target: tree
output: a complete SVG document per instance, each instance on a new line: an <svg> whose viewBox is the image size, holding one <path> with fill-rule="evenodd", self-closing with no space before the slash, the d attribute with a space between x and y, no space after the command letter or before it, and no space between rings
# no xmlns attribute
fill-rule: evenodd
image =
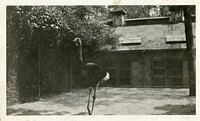
<svg viewBox="0 0 200 121"><path fill-rule="evenodd" d="M136 6L130 5L122 5L118 6L114 5L110 5L109 7L108 5L108 9L114 9L112 10L119 9L124 9L127 13L126 18L130 19L135 18L141 18L150 17L150 9L152 8L156 8L156 6L150 5L134 5Z"/></svg>
<svg viewBox="0 0 200 121"><path fill-rule="evenodd" d="M192 9L191 6L184 6L183 10L184 12L185 21L184 24L185 22L185 27L186 41L187 47L188 61L189 65L188 63L189 73L189 82L190 92L190 96L195 96L196 94L196 70L195 66L196 66L195 62L196 54L195 46L193 40L192 24L191 9Z"/></svg>
<svg viewBox="0 0 200 121"><path fill-rule="evenodd" d="M184 18L185 32L186 38L187 54L188 63L189 77L189 84L190 92L190 96L195 96L196 94L196 72L195 57L196 52L194 43L193 38L192 22L192 18L191 15L194 14L195 14L195 6L164 6L165 10L166 10L166 7L168 7L169 12L168 10L167 12L175 13L172 15L175 15L176 13L180 13L179 14L183 12L184 14ZM167 11L164 11L163 14L164 15L168 15L164 13ZM177 19L178 18L174 18L175 22Z"/></svg>
<svg viewBox="0 0 200 121"><path fill-rule="evenodd" d="M60 70L65 67L62 64L64 60L62 56L67 56L69 53L70 44L75 37L80 37L83 42L83 48L85 53L93 53L96 51L101 50L102 47L108 44L114 47L117 41L118 36L114 34L114 30L111 29L103 24L108 15L108 12L105 6L7 6L7 52L8 72L15 71L20 88L20 92L26 92L30 94L37 95L42 91L49 88L56 87L55 82L60 80L62 74ZM43 86L43 89L38 89L38 84L37 80L40 80L41 82L40 86ZM42 74L43 76L40 75L40 71L49 73ZM52 66L44 66L48 64ZM8 77L10 77L10 73L8 73ZM9 78L8 81L12 81ZM58 87L54 89L60 89ZM35 92L29 90L35 90ZM51 50L53 51L46 51Z"/></svg>

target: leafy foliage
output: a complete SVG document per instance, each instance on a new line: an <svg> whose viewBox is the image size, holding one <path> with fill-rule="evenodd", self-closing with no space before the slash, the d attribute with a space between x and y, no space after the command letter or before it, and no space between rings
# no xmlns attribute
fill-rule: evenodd
<svg viewBox="0 0 200 121"><path fill-rule="evenodd" d="M86 53L90 52L94 52L100 50L104 46L108 44L114 47L117 42L118 36L112 33L115 31L104 25L104 23L108 15L108 12L105 6L7 6L7 72L8 82L12 81L11 75L12 77L14 73L15 81L18 82L14 84L19 88L19 93L26 93L21 97L20 97L23 102L24 98L31 96L37 96L40 90L44 93L49 93L57 91L62 89L67 88L68 82L66 81L68 77L67 77L69 62L68 58L72 40L76 37L80 37L83 42L83 48ZM8 89L12 89L9 82ZM38 88L42 85L42 89Z"/></svg>
<svg viewBox="0 0 200 121"><path fill-rule="evenodd" d="M7 12L8 18L7 16L8 22L8 28L15 26L15 32L18 32L17 35L20 39L28 37L28 38L32 38L32 34L38 30L53 31L56 33L56 38L58 38L59 42L65 41L69 41L75 37L80 37L83 41L85 46L91 50L98 50L102 46L106 44L114 44L117 36L113 34L113 31L108 27L104 25L103 21L107 21L106 20L108 13L107 9L103 6L58 6L60 7L54 6L19 6L15 7L8 7ZM25 34L22 32L28 33L30 34ZM57 44L54 41L53 44ZM29 44L32 45L32 43Z"/></svg>
<svg viewBox="0 0 200 121"><path fill-rule="evenodd" d="M195 15L195 6L191 5L192 6L180 5L163 5L158 7L160 7L160 10L161 16L166 16L171 17L171 18L173 22L177 22L178 20L184 16L183 13L184 9L188 7L188 9L189 7L191 11L190 12L191 15Z"/></svg>
<svg viewBox="0 0 200 121"><path fill-rule="evenodd" d="M122 5L118 6L114 5L108 6L109 9L124 9L127 13L126 17L131 19L132 18L141 18L150 17L149 13L151 8L155 8L157 6L151 5L134 5L136 6L130 5Z"/></svg>

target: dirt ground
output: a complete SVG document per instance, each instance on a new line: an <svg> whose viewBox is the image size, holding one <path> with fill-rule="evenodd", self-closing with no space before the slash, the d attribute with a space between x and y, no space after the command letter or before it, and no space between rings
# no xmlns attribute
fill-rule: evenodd
<svg viewBox="0 0 200 121"><path fill-rule="evenodd" d="M97 97L95 102L95 106L94 110L93 115L195 115L196 111L196 107L195 103L196 101L195 97L189 97L189 89L182 89L160 88L121 88L101 87L97 92ZM7 115L88 115L86 107L87 103L88 95L88 89L83 89L81 90L75 90L69 93L62 93L57 95L45 97L40 101L33 102L29 103L19 104L7 107Z"/></svg>

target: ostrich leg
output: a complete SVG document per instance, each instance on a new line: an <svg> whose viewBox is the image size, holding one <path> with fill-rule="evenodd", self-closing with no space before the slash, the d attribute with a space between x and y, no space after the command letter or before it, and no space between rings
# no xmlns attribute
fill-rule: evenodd
<svg viewBox="0 0 200 121"><path fill-rule="evenodd" d="M93 113L94 105L96 97L96 89L95 87L94 92L93 99L92 106L91 115Z"/></svg>
<svg viewBox="0 0 200 121"><path fill-rule="evenodd" d="M93 113L94 105L96 97L96 90L97 90L100 83L101 82L99 82L94 89L93 101L92 105L92 109L91 114Z"/></svg>
<svg viewBox="0 0 200 121"><path fill-rule="evenodd" d="M92 87L89 88L89 93L87 106L88 114L91 115L92 114L89 107L90 103L90 96L92 91Z"/></svg>

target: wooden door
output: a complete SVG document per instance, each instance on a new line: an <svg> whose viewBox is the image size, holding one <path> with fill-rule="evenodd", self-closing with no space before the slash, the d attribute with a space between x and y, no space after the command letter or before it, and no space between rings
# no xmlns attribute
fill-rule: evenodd
<svg viewBox="0 0 200 121"><path fill-rule="evenodd" d="M118 63L119 65L119 85L130 85L131 84L130 81L130 71L131 73L130 66L130 62L128 61L123 61Z"/></svg>
<svg viewBox="0 0 200 121"><path fill-rule="evenodd" d="M152 63L152 86L166 86L165 76L166 70L165 71L166 65L166 61L164 60L153 60Z"/></svg>

